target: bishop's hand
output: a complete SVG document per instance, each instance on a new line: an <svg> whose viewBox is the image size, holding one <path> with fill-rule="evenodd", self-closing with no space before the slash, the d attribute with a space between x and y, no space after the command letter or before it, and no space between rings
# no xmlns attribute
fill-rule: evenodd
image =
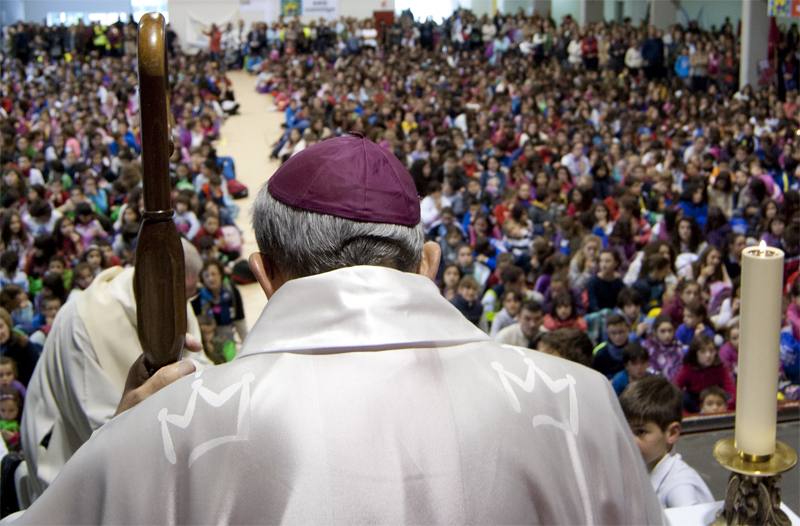
<svg viewBox="0 0 800 526"><path fill-rule="evenodd" d="M145 356L143 353L133 364L130 368L121 400L114 417L131 408L170 384L196 371L193 362L184 359L161 368L151 376L145 364ZM202 343L190 334L186 334L185 341L185 349L194 352L203 351Z"/></svg>

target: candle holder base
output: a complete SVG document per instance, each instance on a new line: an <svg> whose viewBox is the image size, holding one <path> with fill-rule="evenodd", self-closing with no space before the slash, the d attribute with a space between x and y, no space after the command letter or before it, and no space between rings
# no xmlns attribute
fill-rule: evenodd
<svg viewBox="0 0 800 526"><path fill-rule="evenodd" d="M787 526L791 524L790 518L780 509L781 501L781 493L778 487L782 473L791 469L797 463L797 455L789 446L777 441L775 451L767 460L751 461L735 447L734 437L720 440L714 447L714 456L722 466L732 471L726 491L724 508L718 512L714 526L753 525Z"/></svg>

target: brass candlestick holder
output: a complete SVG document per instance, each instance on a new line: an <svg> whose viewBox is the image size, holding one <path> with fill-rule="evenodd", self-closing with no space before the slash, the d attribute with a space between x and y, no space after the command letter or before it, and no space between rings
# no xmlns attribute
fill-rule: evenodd
<svg viewBox="0 0 800 526"><path fill-rule="evenodd" d="M784 443L776 441L775 453L761 457L745 454L736 447L734 436L718 441L713 450L714 456L719 463L731 472L726 491L724 506L717 514L714 526L759 525L790 526L791 520L781 508L781 494L778 484L781 478L781 474L793 468L797 462L797 453Z"/></svg>

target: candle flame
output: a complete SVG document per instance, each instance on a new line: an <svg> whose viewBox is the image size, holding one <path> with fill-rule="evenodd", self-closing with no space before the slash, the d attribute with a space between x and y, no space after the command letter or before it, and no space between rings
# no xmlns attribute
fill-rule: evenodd
<svg viewBox="0 0 800 526"><path fill-rule="evenodd" d="M759 245L759 251L761 252L765 252L767 248L767 245L765 241L763 240L762 239Z"/></svg>

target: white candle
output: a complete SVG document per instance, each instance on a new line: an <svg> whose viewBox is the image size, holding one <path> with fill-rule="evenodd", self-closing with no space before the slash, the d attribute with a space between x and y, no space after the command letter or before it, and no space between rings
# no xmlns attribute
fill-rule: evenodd
<svg viewBox="0 0 800 526"><path fill-rule="evenodd" d="M780 333L784 254L781 250L769 247L762 241L759 247L746 248L742 254L740 337L738 360L738 378L735 426L735 441L737 449L746 455L763 457L772 454L775 450L777 410L777 387L779 371Z"/></svg>

